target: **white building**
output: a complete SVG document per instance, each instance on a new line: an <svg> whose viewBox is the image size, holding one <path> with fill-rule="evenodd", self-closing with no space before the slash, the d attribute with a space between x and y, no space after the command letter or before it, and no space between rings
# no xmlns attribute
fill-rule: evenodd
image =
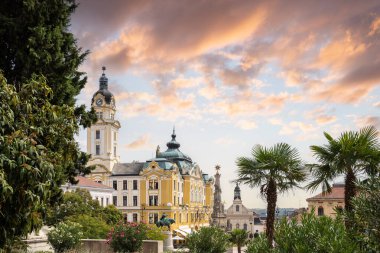
<svg viewBox="0 0 380 253"><path fill-rule="evenodd" d="M69 191L70 192L74 191L79 188L79 189L83 189L88 190L93 199L98 201L100 205L104 207L108 205L112 204L112 198L113 188L107 186L93 181L90 179L83 177L79 176L75 178L78 180L78 184L74 185L73 185L69 183L61 186L62 190L65 192Z"/></svg>

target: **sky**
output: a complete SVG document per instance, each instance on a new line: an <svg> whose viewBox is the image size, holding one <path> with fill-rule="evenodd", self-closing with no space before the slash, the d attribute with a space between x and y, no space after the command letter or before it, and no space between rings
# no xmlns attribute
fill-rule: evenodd
<svg viewBox="0 0 380 253"><path fill-rule="evenodd" d="M345 130L357 130L370 124L380 128L380 1L304 1L265 1L221 0L217 1L171 0L152 1L140 0L118 0L98 1L82 0L72 18L70 29L76 37L79 46L91 52L80 68L88 75L88 83L79 96L77 103L90 106L91 97L98 89L102 66L107 66L106 74L109 80L109 90L115 95L117 110L116 118L121 122L119 147L121 162L146 161L154 156L158 144L165 151L174 125L181 151L190 156L204 172L214 176L216 164L221 166L222 198L227 208L232 202L234 185L231 181L236 178L237 167L235 162L237 157L250 156L252 147L257 144L268 146L281 142L285 142L296 148L305 163L315 162L309 145L322 145L326 143L322 132L326 131L336 137ZM301 190L295 190L278 198L278 207L307 207L306 199L318 193ZM260 197L258 189L241 186L243 203L250 208L262 208L267 205ZM86 150L86 131L81 131L78 137L82 149Z"/></svg>

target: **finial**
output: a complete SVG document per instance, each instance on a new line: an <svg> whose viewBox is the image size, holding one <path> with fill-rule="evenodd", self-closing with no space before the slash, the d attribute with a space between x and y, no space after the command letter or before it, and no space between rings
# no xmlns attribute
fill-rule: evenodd
<svg viewBox="0 0 380 253"><path fill-rule="evenodd" d="M103 74L105 74L106 67L104 65L102 68Z"/></svg>
<svg viewBox="0 0 380 253"><path fill-rule="evenodd" d="M175 140L176 136L175 131L175 125L173 125L173 131L172 136L172 140Z"/></svg>

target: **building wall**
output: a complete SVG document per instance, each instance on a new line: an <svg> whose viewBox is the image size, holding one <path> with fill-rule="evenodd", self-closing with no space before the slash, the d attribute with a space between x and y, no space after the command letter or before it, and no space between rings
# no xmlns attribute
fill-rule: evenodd
<svg viewBox="0 0 380 253"><path fill-rule="evenodd" d="M318 208L323 208L323 213L325 216L332 217L336 217L336 210L333 210L337 207L344 208L344 201L342 199L338 199L334 200L322 200L308 201L308 212L312 212L313 209L316 216L318 216Z"/></svg>

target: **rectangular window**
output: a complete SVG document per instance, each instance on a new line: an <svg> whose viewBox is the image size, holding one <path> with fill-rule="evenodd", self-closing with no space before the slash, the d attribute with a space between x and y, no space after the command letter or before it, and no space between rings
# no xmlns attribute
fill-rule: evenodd
<svg viewBox="0 0 380 253"><path fill-rule="evenodd" d="M105 199L101 198L101 205L103 208L104 204L104 200Z"/></svg>
<svg viewBox="0 0 380 253"><path fill-rule="evenodd" d="M176 197L174 195L173 201L174 199L173 204L176 205Z"/></svg>
<svg viewBox="0 0 380 253"><path fill-rule="evenodd" d="M156 195L152 195L150 196L149 197L149 205L152 206L158 206L158 196Z"/></svg>
<svg viewBox="0 0 380 253"><path fill-rule="evenodd" d="M137 213L133 213L133 222L138 222L138 214Z"/></svg>
<svg viewBox="0 0 380 253"><path fill-rule="evenodd" d="M176 181L174 179L173 187L174 185L174 190L176 190Z"/></svg>
<svg viewBox="0 0 380 253"><path fill-rule="evenodd" d="M158 189L158 181L156 180L149 180L149 189L151 190L155 189L154 190Z"/></svg>
<svg viewBox="0 0 380 253"><path fill-rule="evenodd" d="M113 196L113 205L116 206L117 206L117 196Z"/></svg>
<svg viewBox="0 0 380 253"><path fill-rule="evenodd" d="M127 190L127 186L128 182L127 180L123 180L123 190Z"/></svg>
<svg viewBox="0 0 380 253"><path fill-rule="evenodd" d="M123 196L123 206L127 206L128 202L127 204L127 196Z"/></svg>
<svg viewBox="0 0 380 253"><path fill-rule="evenodd" d="M96 130L96 139L100 139L100 130Z"/></svg>
<svg viewBox="0 0 380 253"><path fill-rule="evenodd" d="M106 198L106 206L110 205L109 204L109 198Z"/></svg>
<svg viewBox="0 0 380 253"><path fill-rule="evenodd" d="M137 180L133 180L133 190L137 190L138 189L137 184L138 186L138 181Z"/></svg>
<svg viewBox="0 0 380 253"><path fill-rule="evenodd" d="M99 119L103 119L103 112L98 112L96 113L97 115L98 120Z"/></svg>
<svg viewBox="0 0 380 253"><path fill-rule="evenodd" d="M117 156L116 151L116 146L114 146L114 157L116 157Z"/></svg>
<svg viewBox="0 0 380 253"><path fill-rule="evenodd" d="M117 190L117 182L115 179L113 182L113 186L114 190Z"/></svg>
<svg viewBox="0 0 380 253"><path fill-rule="evenodd" d="M100 145L96 145L96 155L100 155Z"/></svg>
<svg viewBox="0 0 380 253"><path fill-rule="evenodd" d="M118 140L117 139L117 135L115 131L114 133L114 141Z"/></svg>
<svg viewBox="0 0 380 253"><path fill-rule="evenodd" d="M110 117L113 121L114 118L114 115L115 114L111 113L110 116Z"/></svg>
<svg viewBox="0 0 380 253"><path fill-rule="evenodd" d="M158 213L149 213L149 223L151 224L155 224L158 220Z"/></svg>
<svg viewBox="0 0 380 253"><path fill-rule="evenodd" d="M133 196L133 206L137 206L138 205L138 201L137 196Z"/></svg>

